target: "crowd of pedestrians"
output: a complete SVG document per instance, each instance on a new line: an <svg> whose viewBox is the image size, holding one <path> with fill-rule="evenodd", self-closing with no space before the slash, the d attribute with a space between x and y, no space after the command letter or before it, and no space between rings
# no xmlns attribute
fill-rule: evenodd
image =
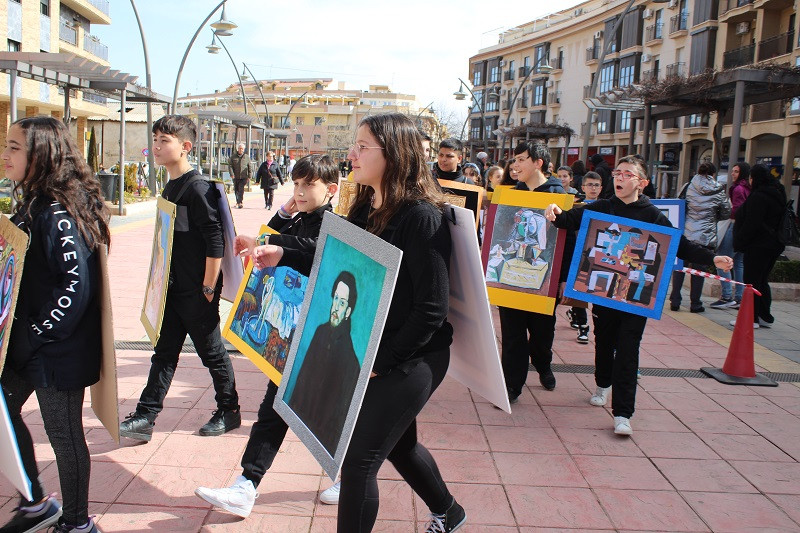
<svg viewBox="0 0 800 533"><path fill-rule="evenodd" d="M445 200L438 179L482 186L489 192L511 185L515 190L573 195L578 205L566 211L551 203L543 216L566 233L565 257L570 257L584 212L593 211L665 226L671 223L650 200L651 181L645 162L635 154L619 159L613 170L599 153L590 158L591 171L581 161L555 169L547 145L526 140L514 147L512 158L493 165L485 151L466 163L463 143L453 138L441 141L429 166L431 138L423 136L406 115L390 113L364 117L347 157L358 192L346 220L403 250L398 277L373 369L342 467L341 480L322 495L323 502L339 504L337 527L340 532L371 532L379 510L378 471L387 459L431 511L426 533L453 532L467 522L467 512L452 496L432 455L418 439L416 419L447 373L454 330L448 321L450 237L443 214ZM65 127L58 120L22 119L11 126L3 156L7 173L23 196L12 219L32 239L1 383L26 472L33 483L33 500L22 499L15 515L0 533L31 532L53 526L61 533L99 531L87 511L90 462L81 420L84 389L98 380L100 360L99 325L96 252L109 243L108 214L96 184ZM242 425L234 370L221 338L219 307L224 240L217 191L189 164L188 157L197 136L194 123L183 116L166 115L153 125L155 161L170 174L162 195L177 206L171 268L163 321L144 388L134 411L119 425L122 437L149 442L177 366L185 337L189 335L213 382L217 408L198 432L204 436L219 436ZM730 190L717 183L715 166L703 162L680 194L686 201L686 223L677 256L699 268L717 268L761 291L755 303L754 328L773 324L768 276L784 247L779 234L787 194L763 165L734 164ZM289 266L308 276L324 212L331 211L342 168L326 155L310 155L300 159L285 176L270 151L256 173L268 209L272 207L275 189L290 178L294 194L268 222L280 235L236 236L235 253L250 257L257 267ZM626 436L633 432L640 344L647 318L596 304L591 307L596 390L586 401L597 407L611 402L614 434ZM543 314L500 306L501 356L507 394L512 405L519 399L532 364L545 391L557 388L551 364L557 311ZM229 488L198 487L196 494L214 505L244 518L250 514L261 482L277 454L289 428L272 407L278 388L270 381L241 460L242 473ZM21 416L22 406L34 390L56 458L64 504L47 495L39 481L32 439ZM251 164L242 144L230 160L236 206L240 207ZM572 302L565 312L580 344L589 344L589 307ZM692 277L689 311L702 312L702 278ZM714 308L737 307L742 293L726 285ZM683 275L675 273L669 305L674 312L680 308ZM356 293L350 289L338 296L346 309L355 305ZM562 261L562 270L551 274L563 284L571 262Z"/></svg>

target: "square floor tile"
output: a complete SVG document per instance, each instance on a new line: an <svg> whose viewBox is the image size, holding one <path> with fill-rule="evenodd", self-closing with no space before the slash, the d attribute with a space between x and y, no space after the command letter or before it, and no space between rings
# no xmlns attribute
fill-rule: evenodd
<svg viewBox="0 0 800 533"><path fill-rule="evenodd" d="M566 455L546 455L538 453L493 453L497 467L503 483L509 485L526 485L556 487L589 487L570 456Z"/></svg>
<svg viewBox="0 0 800 533"><path fill-rule="evenodd" d="M692 492L683 495L692 507L709 526L715 531L737 532L752 531L796 531L799 525L792 520L762 494L743 494Z"/></svg>
<svg viewBox="0 0 800 533"><path fill-rule="evenodd" d="M632 438L647 456L651 458L658 457L696 459L719 459L718 455L696 435L692 433L677 433L642 431L636 428Z"/></svg>
<svg viewBox="0 0 800 533"><path fill-rule="evenodd" d="M623 530L650 530L661 531L666 530L674 532L685 531L708 531L708 529L697 515L675 491L618 490L612 489L596 489L595 492L602 506L607 512L616 528Z"/></svg>
<svg viewBox="0 0 800 533"><path fill-rule="evenodd" d="M753 493L758 491L728 463L722 460L703 460L656 458L653 462L663 475L680 491L732 492L737 493Z"/></svg>
<svg viewBox="0 0 800 533"><path fill-rule="evenodd" d="M558 429L557 433L563 445L571 455L625 456L640 457L644 454L631 438L622 438L614 433L611 427L604 429L596 429L564 428Z"/></svg>
<svg viewBox="0 0 800 533"><path fill-rule="evenodd" d="M590 529L608 529L612 526L607 516L598 503L594 493L590 489L517 486L508 493L512 508L520 526L532 526L550 528L565 528L585 530Z"/></svg>
<svg viewBox="0 0 800 533"><path fill-rule="evenodd" d="M654 490L668 490L672 487L662 475L647 458L634 457L573 456L575 463L591 488L647 489Z"/></svg>

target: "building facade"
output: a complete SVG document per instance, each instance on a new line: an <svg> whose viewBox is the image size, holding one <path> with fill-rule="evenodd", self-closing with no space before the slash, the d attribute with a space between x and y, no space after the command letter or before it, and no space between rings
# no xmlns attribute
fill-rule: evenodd
<svg viewBox="0 0 800 533"><path fill-rule="evenodd" d="M287 146L279 146L276 140L270 141L273 149L296 159L310 153L327 153L340 162L346 158L349 146L353 143L356 128L361 119L368 114L382 112L401 112L412 116L423 130L432 132L441 130L433 111L428 107L419 105L416 96L394 92L387 85L370 85L368 90L348 89L344 83L328 78L243 81L247 105L243 106L241 89L238 82L211 94L187 95L178 99L178 110L189 112L200 109L207 110L226 110L242 112L257 117L258 121L273 129L288 130ZM253 147L261 143L257 136L250 140Z"/></svg>
<svg viewBox="0 0 800 533"><path fill-rule="evenodd" d="M36 52L69 53L86 58L102 65L108 65L108 49L90 32L93 24L111 24L108 0L3 0L0 4L0 35L7 43L7 50L13 52ZM64 98L63 89L43 82L18 78L15 89L17 94L17 117L49 115L63 120ZM75 121L71 124L80 148L85 149L88 116L107 115L105 98L93 94L72 90L70 96L70 115ZM11 116L9 92L9 74L0 73L0 142L4 143Z"/></svg>
<svg viewBox="0 0 800 533"><path fill-rule="evenodd" d="M596 95L666 76L691 76L711 69L720 70L767 62L800 66L800 55L795 4L788 0L669 0L664 3L645 0L634 4L619 26L616 34L611 34L615 22L625 11L627 0L591 0L501 33L498 44L478 51L469 61L471 79L479 104L485 103L485 120L481 121L481 105L473 105L470 118L470 143L482 146L487 135L495 160L504 156L499 151L504 130L525 124L568 124L576 133L568 145L562 137L548 140L554 160L571 163L579 158L588 109L582 100L588 96L594 76L599 76ZM701 161L712 159L714 125L722 119L722 173L726 170L731 130L732 112L693 115L658 121L653 159L661 193L668 196L690 177ZM744 111L739 159L769 165L789 183L799 155L797 143L800 120L800 102L796 99L748 106ZM600 110L595 113L591 127L588 156L599 153L612 165L627 153L632 126L636 129L634 152L642 147L642 128L633 126L630 110ZM597 64L604 46L611 39L610 47L602 65ZM538 68L547 63L553 70Z"/></svg>

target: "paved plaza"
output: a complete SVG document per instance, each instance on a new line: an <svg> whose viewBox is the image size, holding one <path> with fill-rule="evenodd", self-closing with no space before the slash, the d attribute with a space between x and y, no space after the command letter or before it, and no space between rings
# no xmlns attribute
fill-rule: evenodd
<svg viewBox="0 0 800 533"><path fill-rule="evenodd" d="M469 515L464 533L489 533L551 531L667 531L671 532L800 531L800 384L796 379L774 388L727 386L684 371L723 366L732 331L726 324L736 311L666 312L660 321L649 320L641 350L642 370L631 439L613 435L611 410L587 404L595 385L586 365L593 365L593 344L579 345L564 316L565 309L560 307L554 351L558 386L552 393L540 387L535 373L509 416L448 377L420 415L421 441L432 451L450 488ZM252 515L244 520L216 510L192 493L197 486L228 486L241 471L238 464L268 380L244 355L232 354L243 415L243 427L220 437L200 437L197 432L215 410L214 392L207 372L193 352L182 358L151 443L113 442L86 404L84 418L92 461L90 508L103 532L334 532L337 508L319 503L316 495L332 483L292 433L262 483ZM139 319L152 240L154 204L132 207L128 217L114 217L110 263L116 341L143 341L146 335ZM799 373L800 307L797 302L775 302L776 328L755 331L757 371ZM387 463L380 473L381 505L375 532L423 532L428 510ZM150 350L117 350L121 416L133 411L148 374ZM46 490L58 491L57 471L34 399L25 406ZM244 210L233 210L238 232L254 236L275 210L265 211L259 190L246 194ZM5 522L16 504L15 492L5 480L0 480L0 521ZM278 190L275 209L291 195L291 183Z"/></svg>

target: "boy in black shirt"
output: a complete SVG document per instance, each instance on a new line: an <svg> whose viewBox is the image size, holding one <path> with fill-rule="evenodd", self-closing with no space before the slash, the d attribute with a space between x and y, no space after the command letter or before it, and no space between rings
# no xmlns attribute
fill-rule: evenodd
<svg viewBox="0 0 800 533"><path fill-rule="evenodd" d="M595 335L595 377L597 388L588 403L597 406L605 405L613 384L612 407L615 434L631 436L632 430L630 422L634 409L639 359L639 347L646 323L646 317L625 312L594 304L592 310ZM544 215L557 227L575 231L580 227L583 212L589 210L665 226L672 226L664 214L644 196L640 194L649 182L646 168L642 159L634 155L620 158L616 170L612 172L614 197L593 202L582 209L574 209L564 212L555 204L548 206ZM732 258L725 256L715 256L707 249L681 237L677 254L679 258L702 264L714 263L719 269L728 270L733 266Z"/></svg>
<svg viewBox="0 0 800 533"><path fill-rule="evenodd" d="M170 178L161 195L177 205L177 210L167 294L160 336L155 348L147 383L136 408L120 425L121 436L144 441L151 440L154 422L163 407L163 401L169 389L186 335L190 335L199 356L211 375L216 393L217 409L210 420L198 432L204 436L216 436L240 427L241 421L233 368L220 334L219 300L222 284L221 263L224 252L224 237L218 208L219 194L215 187L190 166L187 156L196 138L195 124L188 118L176 115L166 115L153 125L155 163L166 166Z"/></svg>

